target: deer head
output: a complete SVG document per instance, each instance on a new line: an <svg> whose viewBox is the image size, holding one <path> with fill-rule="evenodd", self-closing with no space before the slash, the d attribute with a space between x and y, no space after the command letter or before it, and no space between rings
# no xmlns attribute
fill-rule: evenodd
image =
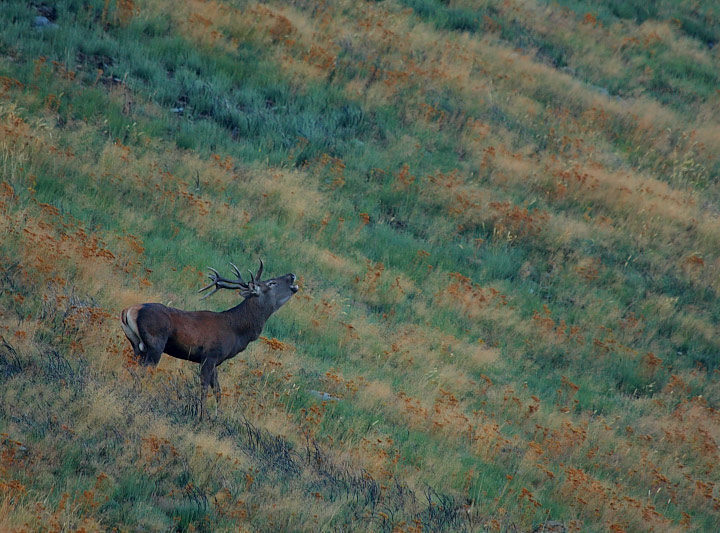
<svg viewBox="0 0 720 533"><path fill-rule="evenodd" d="M201 292L213 288L203 299L209 297L220 289L227 289L238 290L240 295L245 299L257 298L257 304L271 313L278 309L287 302L298 289L295 275L291 273L264 281L261 279L264 263L260 260L259 270L254 274L250 271L250 282L245 282L237 266L232 263L229 263L237 279L229 279L221 277L216 269L210 268L209 278L212 282L198 291Z"/></svg>

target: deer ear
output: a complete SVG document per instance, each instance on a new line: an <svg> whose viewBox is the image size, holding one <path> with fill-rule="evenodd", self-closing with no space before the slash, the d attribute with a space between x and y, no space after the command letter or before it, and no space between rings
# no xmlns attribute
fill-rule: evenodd
<svg viewBox="0 0 720 533"><path fill-rule="evenodd" d="M249 288L247 289L242 289L239 291L241 296L246 299L249 298L254 297L259 295L253 288Z"/></svg>
<svg viewBox="0 0 720 533"><path fill-rule="evenodd" d="M247 287L240 289L240 293L243 298L247 298L259 296L261 292L260 285L253 283L249 283Z"/></svg>

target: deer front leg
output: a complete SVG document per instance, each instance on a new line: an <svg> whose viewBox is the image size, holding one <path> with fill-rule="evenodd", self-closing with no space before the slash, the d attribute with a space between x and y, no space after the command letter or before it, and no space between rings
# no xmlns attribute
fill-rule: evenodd
<svg viewBox="0 0 720 533"><path fill-rule="evenodd" d="M201 364L201 387L200 410L200 419L202 420L204 416L206 397L210 386L217 382L215 362L205 358Z"/></svg>
<svg viewBox="0 0 720 533"><path fill-rule="evenodd" d="M214 366L212 376L212 386L215 394L216 400L216 416L219 409L221 398L221 388L218 381L217 371L217 367Z"/></svg>

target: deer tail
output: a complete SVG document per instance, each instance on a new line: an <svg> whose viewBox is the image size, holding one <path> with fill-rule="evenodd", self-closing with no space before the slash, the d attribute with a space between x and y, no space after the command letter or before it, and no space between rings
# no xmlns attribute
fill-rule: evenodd
<svg viewBox="0 0 720 533"><path fill-rule="evenodd" d="M138 352L146 352L146 346L141 337L137 324L137 320L138 312L141 306L133 306L123 310L121 314L121 326L126 336L137 350Z"/></svg>

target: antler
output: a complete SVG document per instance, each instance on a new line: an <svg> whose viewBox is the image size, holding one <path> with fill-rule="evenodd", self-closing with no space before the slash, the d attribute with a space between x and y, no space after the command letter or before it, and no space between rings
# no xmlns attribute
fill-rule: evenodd
<svg viewBox="0 0 720 533"><path fill-rule="evenodd" d="M242 279L242 277L239 269L234 263L230 262L232 269L235 274L240 282L245 283Z"/></svg>
<svg viewBox="0 0 720 533"><path fill-rule="evenodd" d="M202 292L213 287L213 290L201 298L204 299L212 295L220 289L229 289L240 290L242 295L246 297L259 293L257 284L260 280L263 268L263 263L260 259L260 267L255 277L250 271L251 281L249 284L243 280L239 269L235 264L230 263L233 273L238 277L235 280L224 278L219 275L218 271L211 267L208 267L211 272L208 276L211 281L210 284L200 289L198 292Z"/></svg>
<svg viewBox="0 0 720 533"><path fill-rule="evenodd" d="M250 284L251 286L255 285L261 281L261 277L264 265L262 259L260 259L260 266L256 274L254 274L249 270L251 280ZM233 265L235 269L236 274L240 277L239 269Z"/></svg>

